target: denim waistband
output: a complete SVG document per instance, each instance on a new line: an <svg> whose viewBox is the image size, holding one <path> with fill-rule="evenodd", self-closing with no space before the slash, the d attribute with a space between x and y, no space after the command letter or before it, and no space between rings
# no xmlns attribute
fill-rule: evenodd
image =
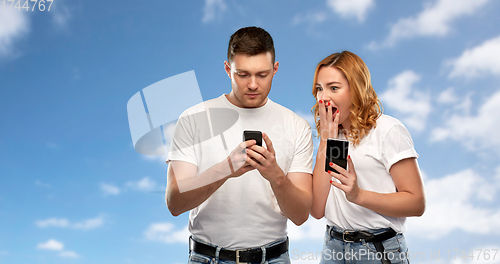
<svg viewBox="0 0 500 264"><path fill-rule="evenodd" d="M288 238L289 237L284 237L271 242L267 243L263 245L249 248L245 248L245 250L249 249L250 250L256 249L260 249L263 247L267 248L272 246L283 242L287 240ZM192 239L200 243L201 243L212 246L213 247L219 247L219 246L218 245L207 242L198 238L193 235L191 235L191 239ZM235 250L239 248L233 248L221 247L220 248L222 249Z"/></svg>
<svg viewBox="0 0 500 264"><path fill-rule="evenodd" d="M392 229L393 228L387 227L389 228L370 229L358 230L354 230L344 229L334 225L328 225L327 224L326 229L329 234L331 229L337 232L342 233L346 231L364 231L375 235L380 234Z"/></svg>

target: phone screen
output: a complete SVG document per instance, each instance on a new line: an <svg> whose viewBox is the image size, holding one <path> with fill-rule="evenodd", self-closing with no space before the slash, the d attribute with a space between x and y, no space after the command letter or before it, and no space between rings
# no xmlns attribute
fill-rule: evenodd
<svg viewBox="0 0 500 264"><path fill-rule="evenodd" d="M330 161L334 163L347 170L347 158L348 154L349 142L346 140L332 139L328 139L327 142L325 171L331 171L339 173L329 165Z"/></svg>
<svg viewBox="0 0 500 264"><path fill-rule="evenodd" d="M261 131L253 131L245 130L243 136L243 141L251 140L252 139L256 140L256 144L260 146L262 146L262 135Z"/></svg>

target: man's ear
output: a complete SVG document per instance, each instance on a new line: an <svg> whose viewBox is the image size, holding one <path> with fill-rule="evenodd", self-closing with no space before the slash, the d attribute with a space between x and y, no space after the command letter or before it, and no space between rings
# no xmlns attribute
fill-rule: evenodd
<svg viewBox="0 0 500 264"><path fill-rule="evenodd" d="M273 77L277 72L279 67L279 63L277 60L274 64L273 69Z"/></svg>
<svg viewBox="0 0 500 264"><path fill-rule="evenodd" d="M230 79L231 77L231 69L229 63L226 61L224 61L224 67L227 74Z"/></svg>

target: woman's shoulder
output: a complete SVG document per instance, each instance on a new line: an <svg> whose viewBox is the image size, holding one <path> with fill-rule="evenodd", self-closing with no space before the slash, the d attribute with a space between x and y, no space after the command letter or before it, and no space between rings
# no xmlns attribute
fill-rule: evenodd
<svg viewBox="0 0 500 264"><path fill-rule="evenodd" d="M374 130L375 130L377 134L386 135L392 128L396 127L401 128L407 129L406 128L402 122L396 118L393 117L385 114L381 114L377 120L376 122L376 126Z"/></svg>

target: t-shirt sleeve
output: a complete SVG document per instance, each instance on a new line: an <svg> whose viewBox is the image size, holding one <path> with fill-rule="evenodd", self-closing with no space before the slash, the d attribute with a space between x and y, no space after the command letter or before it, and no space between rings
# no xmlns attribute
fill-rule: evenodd
<svg viewBox="0 0 500 264"><path fill-rule="evenodd" d="M382 160L388 173L392 166L399 161L408 158L418 158L419 154L415 151L413 141L409 132L406 128L402 123L397 123L389 129L382 143L381 149L382 151Z"/></svg>
<svg viewBox="0 0 500 264"><path fill-rule="evenodd" d="M174 131L170 145L170 149L167 156L166 162L168 163L173 160L189 162L197 166L195 147L194 136L193 130L188 117L184 112L179 118L175 126Z"/></svg>
<svg viewBox="0 0 500 264"><path fill-rule="evenodd" d="M296 137L296 143L295 147L294 154L289 172L297 172L312 173L313 144L312 137L311 128L309 124L304 120L300 120L298 127Z"/></svg>

